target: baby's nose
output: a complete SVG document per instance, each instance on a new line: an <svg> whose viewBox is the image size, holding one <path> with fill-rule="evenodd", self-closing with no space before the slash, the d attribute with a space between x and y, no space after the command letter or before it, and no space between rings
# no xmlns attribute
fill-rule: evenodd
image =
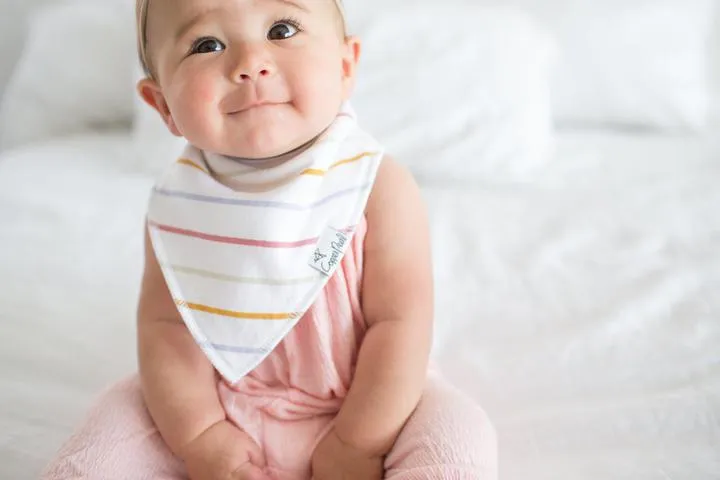
<svg viewBox="0 0 720 480"><path fill-rule="evenodd" d="M258 78L270 75L269 69L263 68L254 74L252 73L239 73L239 79L243 81L256 81Z"/></svg>
<svg viewBox="0 0 720 480"><path fill-rule="evenodd" d="M257 81L265 77L271 77L274 73L274 68L268 54L265 49L251 46L247 46L237 53L239 54L232 72L232 81L239 82Z"/></svg>

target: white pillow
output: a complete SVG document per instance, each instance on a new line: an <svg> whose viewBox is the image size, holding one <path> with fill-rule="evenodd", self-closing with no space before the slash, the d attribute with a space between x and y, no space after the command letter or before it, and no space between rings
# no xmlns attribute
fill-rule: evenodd
<svg viewBox="0 0 720 480"><path fill-rule="evenodd" d="M31 16L26 47L6 90L0 110L0 145L4 149L52 137L81 132L98 126L103 127L121 124L129 125L132 119L132 99L133 91L130 87L135 51L135 43L132 1L100 3L83 1L42 7Z"/></svg>
<svg viewBox="0 0 720 480"><path fill-rule="evenodd" d="M553 83L553 105L558 126L592 124L623 125L672 130L699 130L706 126L711 98L709 83L709 46L714 2L709 0L508 0L514 4L524 5L546 23L557 36L562 53Z"/></svg>
<svg viewBox="0 0 720 480"><path fill-rule="evenodd" d="M373 10L350 12L352 33L358 34L364 43L358 84L352 103L358 112L361 124L387 146L388 152L410 167L421 180L509 180L521 179L543 165L552 151L553 143L549 83L551 61L555 45L528 17L515 10L471 7L462 9L415 4L382 9L382 16ZM156 174L173 161L182 148L184 142L168 133L158 114L137 100L134 134L138 160L145 171Z"/></svg>
<svg viewBox="0 0 720 480"><path fill-rule="evenodd" d="M436 181L521 180L543 166L553 151L552 116L550 101L550 76L555 50L554 42L541 28L519 10L468 5L460 8L456 5L414 3L361 11L359 4L351 19L351 25L363 42L363 51L354 103L363 125L388 147L388 152L410 167L419 179Z"/></svg>

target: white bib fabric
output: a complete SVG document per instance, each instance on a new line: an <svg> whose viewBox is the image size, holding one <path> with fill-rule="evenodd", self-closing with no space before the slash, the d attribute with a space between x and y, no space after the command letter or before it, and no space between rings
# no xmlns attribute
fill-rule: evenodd
<svg viewBox="0 0 720 480"><path fill-rule="evenodd" d="M155 186L149 203L148 223L152 244L172 296L187 327L220 374L232 385L259 365L292 329L312 304L338 266L363 215L384 152L380 145L359 127L351 109L346 105L331 126L313 145L290 160L245 161L207 153L189 145L180 160L168 169Z"/></svg>

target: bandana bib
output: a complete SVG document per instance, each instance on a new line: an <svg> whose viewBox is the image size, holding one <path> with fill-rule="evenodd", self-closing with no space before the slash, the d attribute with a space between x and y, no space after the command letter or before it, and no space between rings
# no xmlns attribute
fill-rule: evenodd
<svg viewBox="0 0 720 480"><path fill-rule="evenodd" d="M358 126L354 113L345 106L331 126L312 145L289 160L247 161L211 154L188 145L181 159L166 171L153 189L148 210L148 223L152 245L172 296L185 323L196 341L225 380L233 384L258 366L292 329L312 304L340 263L364 212L383 154L381 146Z"/></svg>

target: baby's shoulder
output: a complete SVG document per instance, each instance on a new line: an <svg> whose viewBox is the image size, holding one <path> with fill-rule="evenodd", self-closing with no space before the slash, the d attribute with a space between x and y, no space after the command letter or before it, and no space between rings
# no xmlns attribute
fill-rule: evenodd
<svg viewBox="0 0 720 480"><path fill-rule="evenodd" d="M391 156L386 154L380 164L377 175L367 206L367 215L369 222L372 217L380 214L387 215L392 215L394 211L398 213L409 208L422 208L420 189L412 174L408 168L397 161Z"/></svg>

